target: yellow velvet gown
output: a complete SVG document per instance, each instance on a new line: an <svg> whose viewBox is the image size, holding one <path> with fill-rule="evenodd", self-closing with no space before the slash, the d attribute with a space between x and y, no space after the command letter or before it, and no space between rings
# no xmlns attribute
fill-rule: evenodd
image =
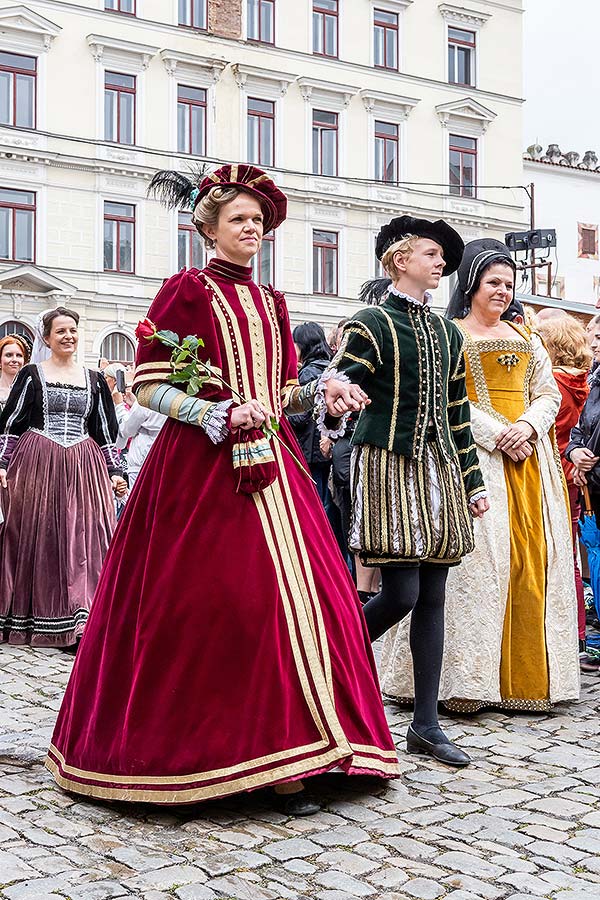
<svg viewBox="0 0 600 900"><path fill-rule="evenodd" d="M545 627L547 552L542 505L542 486L539 460L535 450L531 457L516 463L503 453L503 461L510 528L510 571L501 650L500 687L502 700L508 706L542 708L549 699L549 680ZM512 340L474 339L467 355L467 392L471 403L483 403L489 413L506 424L516 422L526 411L533 360L530 343L517 336Z"/></svg>

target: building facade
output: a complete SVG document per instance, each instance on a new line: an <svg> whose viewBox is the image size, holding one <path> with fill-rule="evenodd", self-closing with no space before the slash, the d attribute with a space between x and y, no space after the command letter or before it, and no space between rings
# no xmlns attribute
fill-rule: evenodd
<svg viewBox="0 0 600 900"><path fill-rule="evenodd" d="M536 227L556 229L557 245L548 255L552 265L549 290L547 269L540 269L537 275L537 294L541 296L548 294L564 308L595 315L600 299L600 266L599 243L600 213L600 163L595 151L587 151L581 154L575 151L562 152L558 144L549 144L545 153L540 145L531 145L524 157L525 179L534 185Z"/></svg>
<svg viewBox="0 0 600 900"><path fill-rule="evenodd" d="M202 264L204 251L185 214L170 213L145 195L148 183L157 168L187 169L229 161L251 161L268 169L289 196L289 218L275 236L268 236L256 264L258 278L286 290L293 322L314 318L328 327L355 311L360 283L378 272L373 252L375 235L383 223L404 212L449 220L467 239L521 229L527 220L522 161L521 42L522 0L459 0L458 4L426 0L143 0L32 0L20 5L0 0L0 334L32 327L40 310L65 303L81 311L84 360L134 358L134 327L165 278L183 266ZM445 285L435 302L445 303ZM505 59L505 47L511 46L510 66Z"/></svg>

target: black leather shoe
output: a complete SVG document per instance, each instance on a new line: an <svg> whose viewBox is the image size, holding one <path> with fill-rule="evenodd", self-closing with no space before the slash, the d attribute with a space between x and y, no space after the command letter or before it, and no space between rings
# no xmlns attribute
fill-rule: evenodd
<svg viewBox="0 0 600 900"><path fill-rule="evenodd" d="M276 794L278 807L284 815L301 817L313 815L321 811L321 804L304 789L291 794Z"/></svg>
<svg viewBox="0 0 600 900"><path fill-rule="evenodd" d="M436 743L429 741L422 737L415 731L411 725L408 729L406 741L407 743L407 750L408 754L428 755L445 764L457 767L464 767L469 765L471 761L470 757L456 745L447 740L441 743Z"/></svg>

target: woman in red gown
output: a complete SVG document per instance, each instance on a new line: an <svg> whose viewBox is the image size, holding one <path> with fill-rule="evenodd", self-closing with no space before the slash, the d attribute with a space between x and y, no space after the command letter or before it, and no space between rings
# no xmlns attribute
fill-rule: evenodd
<svg viewBox="0 0 600 900"><path fill-rule="evenodd" d="M192 398L168 382L170 350L157 341L140 340L134 386L140 402L170 416L140 473L115 533L52 739L46 764L59 784L69 791L101 798L174 804L200 801L270 785L291 794L306 776L333 770L389 777L399 773L395 748L386 723L374 663L358 597L310 477L294 458L302 455L284 414L310 408L319 396L331 413L358 406L358 389L337 382L298 386L296 356L283 295L253 282L249 265L265 233L285 219L286 198L264 172L247 165L227 165L205 177L198 188L174 173L159 173L153 182L174 203L195 207L193 220L217 253L204 270L184 270L166 281L150 309L148 318L160 328L204 339L204 359L249 402L239 402L216 376ZM304 814L318 810L299 791L286 801L289 813ZM260 426L271 413L280 421L279 441L267 442Z"/></svg>

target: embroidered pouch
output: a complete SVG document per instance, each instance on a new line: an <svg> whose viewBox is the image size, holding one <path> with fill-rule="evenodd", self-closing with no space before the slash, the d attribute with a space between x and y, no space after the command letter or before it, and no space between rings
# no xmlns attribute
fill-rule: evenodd
<svg viewBox="0 0 600 900"><path fill-rule="evenodd" d="M234 470L236 477L236 491L250 494L263 490L275 480L277 472L277 467L271 443L260 429L252 429L247 431L241 430L234 433L233 438L232 456Z"/></svg>

